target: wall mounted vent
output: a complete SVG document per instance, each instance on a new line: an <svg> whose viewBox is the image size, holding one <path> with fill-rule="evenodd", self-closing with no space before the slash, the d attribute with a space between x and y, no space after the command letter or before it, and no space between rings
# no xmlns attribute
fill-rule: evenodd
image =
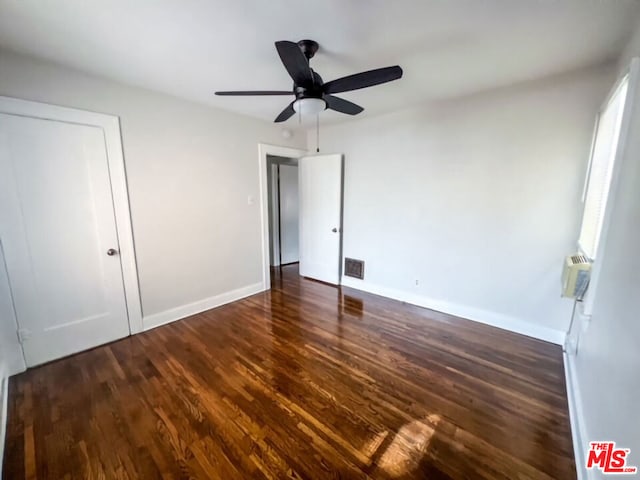
<svg viewBox="0 0 640 480"><path fill-rule="evenodd" d="M354 277L354 278L363 279L364 277L364 261L350 258L345 258L345 276Z"/></svg>
<svg viewBox="0 0 640 480"><path fill-rule="evenodd" d="M586 256L579 254L575 254L566 257L562 274L562 296L570 298L582 299L588 287L592 263Z"/></svg>
<svg viewBox="0 0 640 480"><path fill-rule="evenodd" d="M576 265L579 264L583 264L590 263L587 257L583 255L579 255L578 254L570 256L572 264Z"/></svg>

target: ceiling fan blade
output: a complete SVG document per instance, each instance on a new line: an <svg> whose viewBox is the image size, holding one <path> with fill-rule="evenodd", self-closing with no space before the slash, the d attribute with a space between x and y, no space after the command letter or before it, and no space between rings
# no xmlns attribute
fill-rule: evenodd
<svg viewBox="0 0 640 480"><path fill-rule="evenodd" d="M293 103L295 102L292 102L278 115L274 121L276 123L283 122L287 120L292 116L295 114L295 110L293 108Z"/></svg>
<svg viewBox="0 0 640 480"><path fill-rule="evenodd" d="M296 85L303 86L313 84L314 80L308 60L300 48L296 43L288 41L276 41L275 45L282 62Z"/></svg>
<svg viewBox="0 0 640 480"><path fill-rule="evenodd" d="M214 95L223 96L263 96L286 95L293 95L293 91L216 91Z"/></svg>
<svg viewBox="0 0 640 480"><path fill-rule="evenodd" d="M368 71L344 77L325 83L323 89L325 93L337 93L355 90L372 86L396 80L402 77L403 72L400 66L392 66Z"/></svg>
<svg viewBox="0 0 640 480"><path fill-rule="evenodd" d="M356 104L338 97L330 95L325 95L324 98L327 104L328 108L339 112L351 115L356 115L362 112L364 108Z"/></svg>

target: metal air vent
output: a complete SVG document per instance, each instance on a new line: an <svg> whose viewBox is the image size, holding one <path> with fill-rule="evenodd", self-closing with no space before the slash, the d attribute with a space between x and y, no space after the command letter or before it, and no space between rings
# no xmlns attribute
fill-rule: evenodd
<svg viewBox="0 0 640 480"><path fill-rule="evenodd" d="M345 276L354 277L354 278L363 279L364 277L364 261L350 258L345 258Z"/></svg>

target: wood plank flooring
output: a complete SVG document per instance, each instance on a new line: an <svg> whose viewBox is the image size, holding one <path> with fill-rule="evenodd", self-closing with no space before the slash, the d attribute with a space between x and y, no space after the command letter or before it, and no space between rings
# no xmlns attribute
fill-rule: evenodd
<svg viewBox="0 0 640 480"><path fill-rule="evenodd" d="M559 346L346 288L341 289L299 278L294 264L273 275L273 290L132 337L36 368L11 379L8 429L3 471L5 479L250 479L292 478L297 479L377 478L386 479L575 479L575 474L561 351Z"/></svg>

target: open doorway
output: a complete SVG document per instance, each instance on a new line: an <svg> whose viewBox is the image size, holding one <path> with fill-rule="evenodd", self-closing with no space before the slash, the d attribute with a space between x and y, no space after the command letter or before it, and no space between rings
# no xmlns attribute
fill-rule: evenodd
<svg viewBox="0 0 640 480"><path fill-rule="evenodd" d="M299 263L299 214L298 159L271 155L267 155L267 176L269 231L269 254L271 267L277 267Z"/></svg>
<svg viewBox="0 0 640 480"><path fill-rule="evenodd" d="M272 277L275 271L282 272L282 266L298 275L338 286L341 282L342 244L342 209L344 164L342 154L308 154L302 150L259 143L260 195L261 223L263 232L262 241L263 284L265 290L270 290Z"/></svg>

